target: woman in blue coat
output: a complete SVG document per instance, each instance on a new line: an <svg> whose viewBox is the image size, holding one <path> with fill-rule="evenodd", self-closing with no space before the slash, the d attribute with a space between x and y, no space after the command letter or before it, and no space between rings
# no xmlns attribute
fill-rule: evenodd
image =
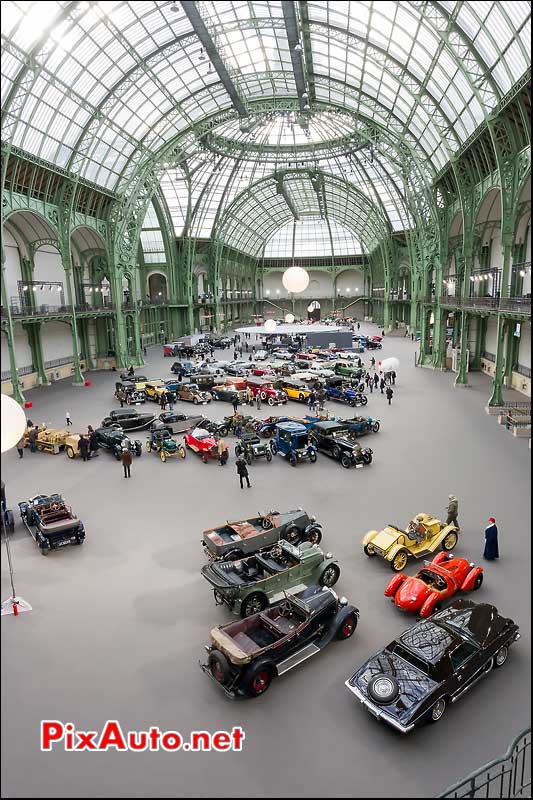
<svg viewBox="0 0 533 800"><path fill-rule="evenodd" d="M485 530L485 544L483 556L488 560L493 560L499 558L498 541L498 530L495 522L495 518L491 517L489 520L489 524Z"/></svg>

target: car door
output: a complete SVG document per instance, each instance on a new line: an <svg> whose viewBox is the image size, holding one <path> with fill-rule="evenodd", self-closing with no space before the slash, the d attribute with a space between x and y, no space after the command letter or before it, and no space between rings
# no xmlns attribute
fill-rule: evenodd
<svg viewBox="0 0 533 800"><path fill-rule="evenodd" d="M453 697L458 695L465 691L478 674L483 665L483 653L480 647L476 645L473 641L464 640L452 651L449 654L452 670L451 677L450 695Z"/></svg>

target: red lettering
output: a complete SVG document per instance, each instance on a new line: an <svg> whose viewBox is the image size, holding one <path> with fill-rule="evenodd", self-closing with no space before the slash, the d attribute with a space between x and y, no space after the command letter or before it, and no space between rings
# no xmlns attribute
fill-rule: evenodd
<svg viewBox="0 0 533 800"><path fill-rule="evenodd" d="M168 732L163 735L161 743L164 750L171 751L179 750L182 745L182 738L180 734L176 732Z"/></svg>
<svg viewBox="0 0 533 800"><path fill-rule="evenodd" d="M245 734L241 727L236 727L232 729L232 735L234 744L233 749L236 751L242 751L242 743L245 738Z"/></svg>
<svg viewBox="0 0 533 800"><path fill-rule="evenodd" d="M59 741L61 741L64 735L64 727L62 723L58 721L51 721L47 720L45 721L41 721L41 750L48 751L52 750L52 743Z"/></svg>
<svg viewBox="0 0 533 800"><path fill-rule="evenodd" d="M105 725L98 743L98 749L101 751L106 751L112 747L119 751L127 750L126 742L119 723L115 720L108 720Z"/></svg>
<svg viewBox="0 0 533 800"><path fill-rule="evenodd" d="M149 732L150 744L150 750L159 750L159 743L160 731L158 727L152 727Z"/></svg>
<svg viewBox="0 0 533 800"><path fill-rule="evenodd" d="M97 748L94 740L98 732L94 731L88 732L77 732L76 735L78 739L78 743L75 748L76 751L83 750L96 750Z"/></svg>
<svg viewBox="0 0 533 800"><path fill-rule="evenodd" d="M210 750L210 736L208 732L204 731L193 731L192 734L192 750Z"/></svg>
<svg viewBox="0 0 533 800"><path fill-rule="evenodd" d="M75 749L74 746L74 734L75 728L72 723L67 723L65 726L65 748L67 751L71 751Z"/></svg>
<svg viewBox="0 0 533 800"><path fill-rule="evenodd" d="M224 731L218 731L213 734L213 749L220 751L226 751L230 749L231 743L231 739L230 734Z"/></svg>
<svg viewBox="0 0 533 800"><path fill-rule="evenodd" d="M138 733L138 740L136 736L136 732L129 732L128 737L128 745L130 750L135 751L142 751L147 749L148 737L147 732L142 732Z"/></svg>

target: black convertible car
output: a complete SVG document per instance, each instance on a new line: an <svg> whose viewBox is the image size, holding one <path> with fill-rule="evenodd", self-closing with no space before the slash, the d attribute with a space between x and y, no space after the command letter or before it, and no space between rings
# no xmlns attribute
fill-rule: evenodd
<svg viewBox="0 0 533 800"><path fill-rule="evenodd" d="M274 678L282 675L319 652L334 639L342 640L347 639L355 632L360 612L344 598L339 599L333 589L311 586L294 595L287 595L284 600L259 613L240 621L213 628L211 632L211 645L207 646L208 662L201 665L202 670L225 690L226 695L233 697L241 694L252 698L265 692Z"/></svg>
<svg viewBox="0 0 533 800"><path fill-rule="evenodd" d="M100 448L107 449L111 451L118 461L123 449L128 449L137 456L142 455L142 443L138 440L133 441L128 437L126 432L118 425L114 425L110 427L104 427L96 429L97 442Z"/></svg>
<svg viewBox="0 0 533 800"><path fill-rule="evenodd" d="M489 604L477 604L467 599L458 599L445 609L414 625L369 659L346 681L346 685L374 716L405 734L426 721L436 722L442 718L447 706L460 698L470 687L494 668L501 668L507 660L509 648L520 636L517 625L511 619L500 616L496 608Z"/></svg>
<svg viewBox="0 0 533 800"><path fill-rule="evenodd" d="M102 427L106 428L114 425L118 425L124 430L131 431L148 429L152 424L156 418L155 414L148 412L141 413L132 409L116 409L109 412L108 416L102 421Z"/></svg>
<svg viewBox="0 0 533 800"><path fill-rule="evenodd" d="M85 539L85 527L65 502L60 494L53 494L49 495L38 495L26 501L18 503L22 521L43 555L47 556L50 551L72 544L81 545Z"/></svg>
<svg viewBox="0 0 533 800"><path fill-rule="evenodd" d="M226 385L220 385L214 386L210 389L210 393L213 399L222 401L233 402L236 397L240 405L245 403L247 399L246 391L235 389L234 385L228 384Z"/></svg>
<svg viewBox="0 0 533 800"><path fill-rule="evenodd" d="M331 421L325 421L313 424L310 429L309 434L310 441L316 448L339 461L343 467L348 469L351 465L360 466L372 463L373 453L371 448L362 448L356 440L354 435L343 422Z"/></svg>

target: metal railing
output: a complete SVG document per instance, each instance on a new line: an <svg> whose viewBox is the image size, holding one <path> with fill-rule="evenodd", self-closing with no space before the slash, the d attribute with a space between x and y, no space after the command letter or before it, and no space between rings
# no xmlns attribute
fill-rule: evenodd
<svg viewBox="0 0 533 800"><path fill-rule="evenodd" d="M529 727L514 739L504 756L490 762L435 797L441 798L522 798L531 797L531 730Z"/></svg>
<svg viewBox="0 0 533 800"><path fill-rule="evenodd" d="M531 298L525 297L498 298L492 297L465 297L450 295L441 295L441 305L446 305L467 308L485 308L502 311L507 311L517 313L531 314Z"/></svg>

